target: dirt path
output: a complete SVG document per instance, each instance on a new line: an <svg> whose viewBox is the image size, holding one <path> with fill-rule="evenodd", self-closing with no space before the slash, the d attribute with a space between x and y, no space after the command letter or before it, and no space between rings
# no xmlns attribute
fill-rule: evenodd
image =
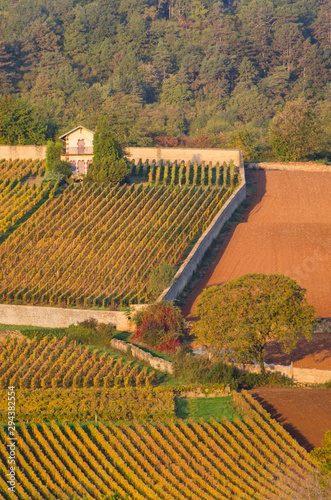
<svg viewBox="0 0 331 500"><path fill-rule="evenodd" d="M316 389L266 388L249 391L253 397L258 400L267 411L305 448L309 451L313 448L321 446L324 435L326 430L331 430L331 390Z"/></svg>
<svg viewBox="0 0 331 500"><path fill-rule="evenodd" d="M306 299L315 307L317 316L331 318L331 172L266 171L259 170L248 172L255 185L255 193L251 204L244 214L241 220L231 231L221 247L210 269L189 296L183 309L184 314L189 321L195 318L194 312L198 297L204 288L231 280L247 273L276 273L283 274L295 279L301 286L307 289ZM331 355L328 362L324 361L327 355L323 355L323 368L331 369ZM326 349L330 350L331 338Z"/></svg>

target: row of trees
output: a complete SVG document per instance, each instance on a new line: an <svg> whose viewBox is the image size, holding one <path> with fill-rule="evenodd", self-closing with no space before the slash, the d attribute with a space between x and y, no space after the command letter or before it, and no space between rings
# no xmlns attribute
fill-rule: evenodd
<svg viewBox="0 0 331 500"><path fill-rule="evenodd" d="M328 158L331 147L331 131L330 126L323 127L322 121L317 118L312 108L303 100L286 103L283 109L277 112L270 123L267 136L263 138L251 127L241 126L227 136L215 138L206 133L200 133L194 138L167 136L155 137L155 143L165 146L218 147L229 146L243 149L245 159L261 159L268 150L270 155L282 161L301 160L308 158L313 158L315 154ZM35 110L29 103L23 100L4 95L0 101L0 144L42 144L53 135L45 123L38 121L34 116ZM121 143L122 136L113 121L111 116L102 116L97 125L97 132L95 138L95 154L93 166L90 170L90 178L104 183L110 176L116 182L123 179L128 174L127 165L123 158L124 152ZM56 160L60 160L60 152L63 146L59 143L52 154ZM59 166L55 171L62 174L62 170ZM113 161L109 162L110 156Z"/></svg>
<svg viewBox="0 0 331 500"><path fill-rule="evenodd" d="M50 135L64 132L80 123L94 130L101 114L109 116L113 130L123 144L145 146L156 144L231 147L241 143L247 158L289 157L272 140L270 122L276 114L283 111L286 102L301 103L304 115L309 112L313 130L319 131L319 141L309 139L313 147L295 154L297 160L308 154L323 158L329 153L331 136L329 125L330 38L329 31L330 6L327 0L242 0L238 2L208 0L140 0L133 6L125 0L107 2L103 0L61 0L44 4L30 0L0 3L0 25L2 36L0 44L0 92L28 102L42 137L24 138L22 133L1 139L10 142L45 140Z"/></svg>

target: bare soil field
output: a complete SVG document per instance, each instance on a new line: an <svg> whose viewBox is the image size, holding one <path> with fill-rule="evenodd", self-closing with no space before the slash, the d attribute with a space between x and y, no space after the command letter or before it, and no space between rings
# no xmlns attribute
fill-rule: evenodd
<svg viewBox="0 0 331 500"><path fill-rule="evenodd" d="M249 391L252 395L299 443L302 446L308 451L316 447L320 447L326 430L331 430L331 391L322 389L274 388L258 389Z"/></svg>
<svg viewBox="0 0 331 500"><path fill-rule="evenodd" d="M270 342L267 348L265 359L266 363L271 363L289 366L293 361L293 365L298 368L313 368L321 370L331 370L331 333L323 333L319 332L314 334L312 340L308 342L304 337L299 340L295 349L289 354L284 354L281 348L281 345L275 342Z"/></svg>
<svg viewBox="0 0 331 500"><path fill-rule="evenodd" d="M229 233L209 270L189 296L182 311L188 320L194 320L197 298L204 288L229 281L247 273L277 273L287 275L294 279L307 290L306 298L315 308L317 317L331 317L331 172L326 172L257 170L247 172L255 186L255 192L251 203L239 222ZM305 352L297 353L301 363L295 366L331 369L330 334L320 334L318 350L324 353L312 363L312 352L307 352L307 364L305 365ZM268 361L279 361L269 357Z"/></svg>

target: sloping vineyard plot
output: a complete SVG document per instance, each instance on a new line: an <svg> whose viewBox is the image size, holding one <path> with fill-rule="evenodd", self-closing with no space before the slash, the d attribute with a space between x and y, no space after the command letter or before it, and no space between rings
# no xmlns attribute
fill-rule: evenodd
<svg viewBox="0 0 331 500"><path fill-rule="evenodd" d="M13 226L38 205L41 201L46 199L51 191L51 187L49 184L29 187L27 184L22 185L22 181L28 176L32 176L41 175L44 171L44 166L42 162L22 161L18 161L12 162L0 161L0 237Z"/></svg>
<svg viewBox="0 0 331 500"><path fill-rule="evenodd" d="M95 422L95 420L116 422L121 421L170 419L175 418L175 405L173 392L169 388L149 387L116 386L108 388L102 387L41 389L16 389L17 404L15 414L17 422L25 422L34 423L55 421L62 422ZM7 391L0 391L0 424L6 425L8 418L8 409L5 405L6 401Z"/></svg>
<svg viewBox="0 0 331 500"><path fill-rule="evenodd" d="M41 202L41 201L46 199L51 191L51 187L50 184L29 187L26 183L23 187L19 182L15 181L0 181L0 236L6 232L10 228L14 225Z"/></svg>
<svg viewBox="0 0 331 500"><path fill-rule="evenodd" d="M3 181L9 180L14 181L14 180L19 181L23 180L25 178L30 177L42 176L45 172L45 162L40 160L19 160L9 161L2 159L0 162L0 180Z"/></svg>
<svg viewBox="0 0 331 500"><path fill-rule="evenodd" d="M178 267L184 257L188 247L206 228L232 192L232 187L172 186L140 186L136 187L71 186L58 198L49 200L44 204L0 246L0 300L4 302L19 301L26 303L86 306L105 306L117 304L123 305L148 301L149 293L147 286L150 271L163 261Z"/></svg>
<svg viewBox="0 0 331 500"><path fill-rule="evenodd" d="M5 475L7 470L6 432L4 427L0 427L0 491L4 499L63 499L76 498L101 499L117 492L120 499L129 498L133 500L183 500L256 499L271 500L305 498L316 471L307 454L278 424L270 420L257 405L245 396L237 396L238 403L247 409L249 414L243 421L235 420L233 424L225 420L220 423L213 421L187 424L180 420L160 422L154 424L133 422L130 426L123 423L118 426L111 424L55 424L21 424L17 429L17 484L16 495L8 492Z"/></svg>
<svg viewBox="0 0 331 500"><path fill-rule="evenodd" d="M38 343L37 339L19 341L15 339L0 345L0 388L4 389L10 386L27 389L50 388L108 387L147 386L152 385L155 379L155 372L151 369L142 368L135 362L123 363L122 358L114 359L106 353L99 355L97 351L92 351L87 347L83 348L74 341L68 343L66 338L59 340L55 337L50 340L46 337Z"/></svg>

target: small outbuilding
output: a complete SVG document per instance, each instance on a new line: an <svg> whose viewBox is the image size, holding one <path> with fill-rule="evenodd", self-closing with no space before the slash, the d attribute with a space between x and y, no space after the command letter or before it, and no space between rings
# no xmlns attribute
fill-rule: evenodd
<svg viewBox="0 0 331 500"><path fill-rule="evenodd" d="M93 144L94 132L82 126L79 126L59 137L65 141L65 153L61 157L62 160L69 161L72 166L72 170L74 175L86 174L88 169L89 164L93 162Z"/></svg>

